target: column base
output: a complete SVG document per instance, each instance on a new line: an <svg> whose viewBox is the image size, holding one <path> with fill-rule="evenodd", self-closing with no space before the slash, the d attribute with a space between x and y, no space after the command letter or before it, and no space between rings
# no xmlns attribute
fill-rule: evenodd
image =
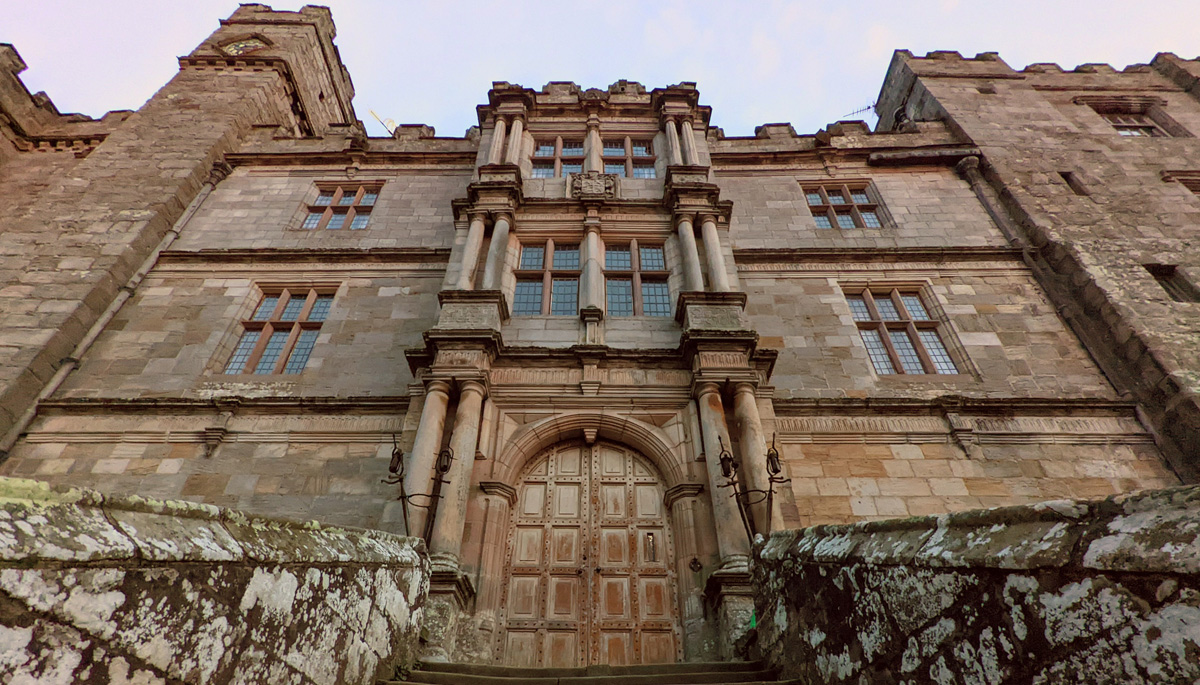
<svg viewBox="0 0 1200 685"><path fill-rule="evenodd" d="M466 330L488 329L499 331L502 323L508 320L509 312L506 299L500 290L442 290L438 296L441 309L435 329Z"/></svg>
<svg viewBox="0 0 1200 685"><path fill-rule="evenodd" d="M676 320L684 330L704 330L743 331L751 329L743 314L747 299L746 294L741 292L681 292L676 307Z"/></svg>
<svg viewBox="0 0 1200 685"><path fill-rule="evenodd" d="M749 660L750 644L755 637L754 594L749 569L735 570L722 568L711 574L706 584L705 595L717 618L717 649L722 660Z"/></svg>
<svg viewBox="0 0 1200 685"><path fill-rule="evenodd" d="M420 656L421 660L438 662L463 661L462 651L471 640L459 638L461 633L470 632L471 622L467 611L476 593L470 578L455 568L451 570L436 564L431 572L430 587L422 623Z"/></svg>

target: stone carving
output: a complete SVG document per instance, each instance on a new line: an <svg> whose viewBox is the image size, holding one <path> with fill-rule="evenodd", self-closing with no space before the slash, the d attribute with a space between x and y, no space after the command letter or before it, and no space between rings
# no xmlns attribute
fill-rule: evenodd
<svg viewBox="0 0 1200 685"><path fill-rule="evenodd" d="M573 174L571 178L571 194L573 198L585 200L590 199L616 199L617 182L615 174L605 174L595 171L589 171L581 174Z"/></svg>

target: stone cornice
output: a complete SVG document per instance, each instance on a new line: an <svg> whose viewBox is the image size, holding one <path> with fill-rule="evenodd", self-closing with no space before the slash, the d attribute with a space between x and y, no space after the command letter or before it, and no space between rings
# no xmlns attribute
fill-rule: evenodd
<svg viewBox="0 0 1200 685"><path fill-rule="evenodd" d="M970 397L959 395L944 395L932 398L879 397L867 398L805 398L775 399L773 405L776 416L827 416L833 414L853 416L896 415L934 416L952 412L994 416L1033 415L1076 415L1083 412L1104 416L1135 416L1136 402L1098 398Z"/></svg>
<svg viewBox="0 0 1200 685"><path fill-rule="evenodd" d="M319 151L265 152L232 153L225 156L226 161L233 166L315 166L332 165L337 166L358 165L419 165L452 167L471 172L475 167L476 151L418 151L356 150L321 150Z"/></svg>
<svg viewBox="0 0 1200 685"><path fill-rule="evenodd" d="M825 262L832 263L865 262L950 262L1007 260L1022 261L1022 250L1018 248L983 246L948 246L944 247L895 247L850 249L844 248L733 248L733 255L738 264L795 262L800 263Z"/></svg>
<svg viewBox="0 0 1200 685"><path fill-rule="evenodd" d="M101 410L112 413L156 413L161 414L227 411L266 413L281 411L293 412L340 413L385 412L406 411L410 401L409 396L336 397L298 397L294 396L250 397L232 396L204 398L65 398L41 401L38 406L39 410L52 410L59 413L92 413Z"/></svg>
<svg viewBox="0 0 1200 685"><path fill-rule="evenodd" d="M159 264L218 262L226 263L275 262L307 262L328 263L333 262L444 263L448 261L451 250L444 248L368 248L364 249L344 248L283 249L271 248L251 249L204 249L193 251L170 251L162 253L159 258Z"/></svg>
<svg viewBox="0 0 1200 685"><path fill-rule="evenodd" d="M710 152L711 164L720 174L721 168L760 165L781 165L809 161L816 163L833 155L845 159L856 159L871 165L884 165L917 164L945 166L954 164L964 157L979 154L977 149L960 145L909 146L847 147L821 146L802 149L766 150L749 147L744 150L723 150Z"/></svg>

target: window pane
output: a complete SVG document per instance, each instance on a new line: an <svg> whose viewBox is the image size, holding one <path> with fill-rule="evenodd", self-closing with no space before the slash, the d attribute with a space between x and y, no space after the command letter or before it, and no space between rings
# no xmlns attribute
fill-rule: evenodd
<svg viewBox="0 0 1200 685"><path fill-rule="evenodd" d="M650 141L637 141L632 143L632 151L634 156L649 156L652 154L651 149L652 147Z"/></svg>
<svg viewBox="0 0 1200 685"><path fill-rule="evenodd" d="M554 157L555 145L552 143L539 143L534 154L535 157Z"/></svg>
<svg viewBox="0 0 1200 685"><path fill-rule="evenodd" d="M576 315L578 311L578 279L574 278L568 279L561 279L555 278L552 283L551 304L551 315Z"/></svg>
<svg viewBox="0 0 1200 685"><path fill-rule="evenodd" d="M622 156L625 154L624 141L605 141L603 144L603 155Z"/></svg>
<svg viewBox="0 0 1200 685"><path fill-rule="evenodd" d="M563 141L562 157L583 156L584 152L583 142Z"/></svg>
<svg viewBox="0 0 1200 685"><path fill-rule="evenodd" d="M640 269L643 271L662 270L666 270L664 251L662 247L639 247Z"/></svg>
<svg viewBox="0 0 1200 685"><path fill-rule="evenodd" d="M378 193L374 191L365 191L359 203L360 206L373 206L376 202L378 197Z"/></svg>
<svg viewBox="0 0 1200 685"><path fill-rule="evenodd" d="M904 306L907 310L911 318L915 320L929 320L930 318L921 301L919 296L908 294L901 294L901 300Z"/></svg>
<svg viewBox="0 0 1200 685"><path fill-rule="evenodd" d="M513 304L513 315L540 315L542 311L542 301L543 283L539 280L523 280L517 281Z"/></svg>
<svg viewBox="0 0 1200 685"><path fill-rule="evenodd" d="M827 216L823 214L819 214L814 216L817 228L822 229L831 229L833 228L832 224Z"/></svg>
<svg viewBox="0 0 1200 685"><path fill-rule="evenodd" d="M305 219L302 227L306 229L313 229L318 226L323 216L323 212L310 212Z"/></svg>
<svg viewBox="0 0 1200 685"><path fill-rule="evenodd" d="M541 162L537 162L533 164L532 171L532 178L554 178L554 167L553 163Z"/></svg>
<svg viewBox="0 0 1200 685"><path fill-rule="evenodd" d="M810 191L806 191L806 195L807 201L810 206L816 206L824 204L821 194L818 191L812 190Z"/></svg>
<svg viewBox="0 0 1200 685"><path fill-rule="evenodd" d="M851 190L851 197L853 202L857 204L869 204L870 202L864 190Z"/></svg>
<svg viewBox="0 0 1200 685"><path fill-rule="evenodd" d="M327 229L334 230L343 228L345 222L346 214L342 213L333 213L326 227Z"/></svg>
<svg viewBox="0 0 1200 685"><path fill-rule="evenodd" d="M863 219L864 225L869 228L881 228L881 223L875 210L861 210L860 213Z"/></svg>
<svg viewBox="0 0 1200 685"><path fill-rule="evenodd" d="M342 196L338 202L338 206L350 206L354 204L356 194L356 190L350 189L344 191Z"/></svg>
<svg viewBox="0 0 1200 685"><path fill-rule="evenodd" d="M846 202L841 190L832 190L827 188L826 191L830 204L845 204Z"/></svg>
<svg viewBox="0 0 1200 685"><path fill-rule="evenodd" d="M350 228L354 230L364 229L368 226L370 215L369 213L357 213L351 223Z"/></svg>
<svg viewBox="0 0 1200 685"><path fill-rule="evenodd" d="M862 329L860 334L876 372L880 374L895 374L896 372L877 330L871 329Z"/></svg>
<svg viewBox="0 0 1200 685"><path fill-rule="evenodd" d="M284 308L280 316L280 320L285 321L296 321L306 302L306 297L303 295L298 295L290 298Z"/></svg>
<svg viewBox="0 0 1200 685"><path fill-rule="evenodd" d="M520 268L525 269L539 270L544 268L544 254L545 248L542 246L524 246L521 253Z"/></svg>
<svg viewBox="0 0 1200 685"><path fill-rule="evenodd" d="M656 178L656 171L654 166L648 165L634 165L633 178L644 178L651 179Z"/></svg>
<svg viewBox="0 0 1200 685"><path fill-rule="evenodd" d="M290 334L290 329L288 330L274 331L271 335L255 369L254 374L267 374L272 373L275 365L285 345Z"/></svg>
<svg viewBox="0 0 1200 685"><path fill-rule="evenodd" d="M663 282L642 282L642 294L643 314L647 316L671 316L671 310L668 284Z"/></svg>
<svg viewBox="0 0 1200 685"><path fill-rule="evenodd" d="M616 270L628 270L632 269L631 251L629 246L620 246L618 247L606 247L605 252L605 268Z"/></svg>
<svg viewBox="0 0 1200 685"><path fill-rule="evenodd" d="M900 359L904 372L910 374L924 374L925 372L918 354L907 331L891 330L887 332Z"/></svg>
<svg viewBox="0 0 1200 685"><path fill-rule="evenodd" d="M882 320L887 321L896 321L901 320L899 312L890 297L886 295L878 295L875 300L875 304Z"/></svg>
<svg viewBox="0 0 1200 685"><path fill-rule="evenodd" d="M308 317L308 321L322 322L326 320L332 304L333 299L333 295L319 295L316 299Z"/></svg>
<svg viewBox="0 0 1200 685"><path fill-rule="evenodd" d="M262 301L252 317L253 321L265 321L269 319L279 300L279 296L272 295L264 297Z"/></svg>
<svg viewBox="0 0 1200 685"><path fill-rule="evenodd" d="M580 253L578 245L566 245L558 246L554 246L553 269L578 269L580 265Z"/></svg>
<svg viewBox="0 0 1200 685"><path fill-rule="evenodd" d="M847 301L851 310L854 321L871 321L871 316L867 305L863 296L847 296Z"/></svg>
<svg viewBox="0 0 1200 685"><path fill-rule="evenodd" d="M938 374L958 374L957 368L936 332L932 330L919 330L918 335L933 363Z"/></svg>
<svg viewBox="0 0 1200 685"><path fill-rule="evenodd" d="M305 367L318 336L318 330L303 330L300 335L286 364L283 373L288 374L299 374Z"/></svg>
<svg viewBox="0 0 1200 685"><path fill-rule="evenodd" d="M570 174L582 174L582 164L578 163L564 163L561 166L561 172L563 177L566 177Z"/></svg>
<svg viewBox="0 0 1200 685"><path fill-rule="evenodd" d="M633 298L632 281L628 279L608 278L606 285L606 311L609 316L632 316L634 312L633 307Z"/></svg>
<svg viewBox="0 0 1200 685"><path fill-rule="evenodd" d="M623 177L625 176L625 167L624 163L604 163L604 173L617 175Z"/></svg>
<svg viewBox="0 0 1200 685"><path fill-rule="evenodd" d="M331 204L334 196L334 191L321 191L313 204L320 206L327 206Z"/></svg>
<svg viewBox="0 0 1200 685"><path fill-rule="evenodd" d="M260 331L245 331L242 335L231 357L224 370L224 374L239 374L243 372L243 368L260 336Z"/></svg>
<svg viewBox="0 0 1200 685"><path fill-rule="evenodd" d="M836 214L838 222L839 228L844 229L853 229L855 226L852 215L840 212Z"/></svg>

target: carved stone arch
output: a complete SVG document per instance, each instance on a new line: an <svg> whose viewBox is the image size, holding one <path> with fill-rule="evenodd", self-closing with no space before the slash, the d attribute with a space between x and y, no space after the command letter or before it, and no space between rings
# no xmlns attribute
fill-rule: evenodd
<svg viewBox="0 0 1200 685"><path fill-rule="evenodd" d="M553 444L581 438L589 443L602 439L629 446L648 458L659 471L667 489L688 481L680 453L671 447L672 442L662 429L634 418L614 413L590 411L569 411L524 426L511 436L498 458L495 479L508 484L515 484L527 460L535 457Z"/></svg>

